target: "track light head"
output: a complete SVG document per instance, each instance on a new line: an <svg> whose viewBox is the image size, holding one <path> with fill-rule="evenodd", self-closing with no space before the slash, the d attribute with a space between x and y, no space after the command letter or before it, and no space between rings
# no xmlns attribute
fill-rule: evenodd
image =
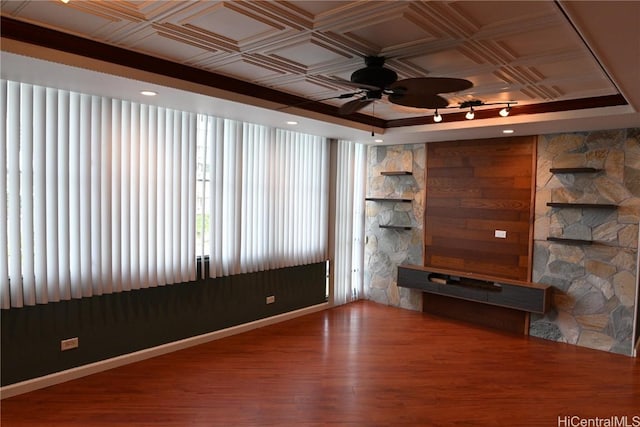
<svg viewBox="0 0 640 427"><path fill-rule="evenodd" d="M441 115L439 114L437 108L433 117L433 121L437 123L441 122L443 119Z"/></svg>
<svg viewBox="0 0 640 427"><path fill-rule="evenodd" d="M474 112L473 107L470 107L470 110L466 113L465 117L467 120L471 120L474 119L475 115Z"/></svg>
<svg viewBox="0 0 640 427"><path fill-rule="evenodd" d="M510 104L507 104L507 106L499 111L499 115L503 117L505 117L509 116L510 110Z"/></svg>

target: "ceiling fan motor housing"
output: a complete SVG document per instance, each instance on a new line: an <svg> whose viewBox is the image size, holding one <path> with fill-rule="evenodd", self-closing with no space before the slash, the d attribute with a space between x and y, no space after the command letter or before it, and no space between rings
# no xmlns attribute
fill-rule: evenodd
<svg viewBox="0 0 640 427"><path fill-rule="evenodd" d="M350 78L351 82L361 84L377 87L381 89L384 89L397 80L398 76L396 72L390 69L384 67L384 58L380 57L367 57L365 59L366 67L353 72Z"/></svg>

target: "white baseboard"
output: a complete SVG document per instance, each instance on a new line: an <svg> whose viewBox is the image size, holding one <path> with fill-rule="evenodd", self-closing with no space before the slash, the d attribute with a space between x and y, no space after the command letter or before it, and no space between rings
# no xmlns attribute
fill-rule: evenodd
<svg viewBox="0 0 640 427"><path fill-rule="evenodd" d="M226 337L288 320L330 308L329 302L312 306L244 324L173 342L120 356L62 371L2 387L0 387L0 399L8 398L14 396L86 376L121 366L183 349Z"/></svg>

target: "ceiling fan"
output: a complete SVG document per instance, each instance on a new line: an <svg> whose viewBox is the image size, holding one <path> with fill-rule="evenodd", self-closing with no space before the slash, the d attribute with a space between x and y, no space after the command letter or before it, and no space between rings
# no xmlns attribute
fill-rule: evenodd
<svg viewBox="0 0 640 427"><path fill-rule="evenodd" d="M439 94L457 92L471 88L473 84L468 80L456 78L436 77L425 77L411 78L399 80L396 72L384 66L386 57L374 56L369 56L365 58L365 67L357 70L350 75L350 81L339 80L338 83L358 88L362 91L342 95L338 97L342 99L362 95L358 98L347 102L339 108L339 115L349 115L363 108L386 95L388 100L392 103L410 107L430 109L444 108L448 106L449 102Z"/></svg>

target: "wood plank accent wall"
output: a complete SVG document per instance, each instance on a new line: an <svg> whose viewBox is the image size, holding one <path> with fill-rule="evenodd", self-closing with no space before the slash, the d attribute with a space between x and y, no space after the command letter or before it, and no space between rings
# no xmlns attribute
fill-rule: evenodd
<svg viewBox="0 0 640 427"><path fill-rule="evenodd" d="M512 279L531 281L531 242L533 226L535 183L536 136L493 139L427 143L426 201L425 216L425 266L477 273ZM494 237L495 230L505 230L508 234L504 239Z"/></svg>

